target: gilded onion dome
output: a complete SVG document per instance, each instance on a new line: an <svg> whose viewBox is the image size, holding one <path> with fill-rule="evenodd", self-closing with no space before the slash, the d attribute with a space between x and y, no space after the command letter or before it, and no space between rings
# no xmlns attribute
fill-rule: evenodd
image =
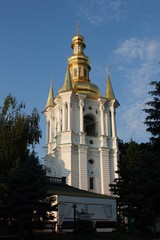
<svg viewBox="0 0 160 240"><path fill-rule="evenodd" d="M84 55L84 50L86 46L84 41L84 37L80 35L79 34L79 28L77 31L77 35L75 35L72 39L72 43L71 47L73 50L73 54L68 60L73 88L74 92L79 93L83 93L87 95L92 98L99 98L101 95L101 93L97 85L90 83L89 74L89 73L91 69L90 65L90 61L88 57Z"/></svg>

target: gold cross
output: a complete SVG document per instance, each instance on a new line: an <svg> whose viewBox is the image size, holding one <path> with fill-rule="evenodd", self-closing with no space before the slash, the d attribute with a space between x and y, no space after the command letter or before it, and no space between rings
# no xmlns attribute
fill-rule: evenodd
<svg viewBox="0 0 160 240"><path fill-rule="evenodd" d="M79 20L77 23L77 33L79 36Z"/></svg>
<svg viewBox="0 0 160 240"><path fill-rule="evenodd" d="M51 85L53 82L53 75L51 75Z"/></svg>
<svg viewBox="0 0 160 240"><path fill-rule="evenodd" d="M107 64L107 72L109 75L109 64Z"/></svg>

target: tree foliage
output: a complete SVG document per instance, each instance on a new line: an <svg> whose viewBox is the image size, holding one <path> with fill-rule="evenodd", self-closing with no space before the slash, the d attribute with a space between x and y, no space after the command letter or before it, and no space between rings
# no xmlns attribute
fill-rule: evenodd
<svg viewBox="0 0 160 240"><path fill-rule="evenodd" d="M39 128L39 124L40 116L35 108L30 115L26 115L24 111L26 106L22 103L18 104L15 98L10 95L4 100L4 106L0 108L0 219L6 220L7 219L13 220L20 224L22 228L20 229L23 231L24 224L27 220L26 228L31 225L33 219L40 219L46 220L53 216L47 214L52 210L51 203L53 199L47 192L48 179L45 171L34 151L35 144L39 143L39 139L41 136L41 131Z"/></svg>
<svg viewBox="0 0 160 240"><path fill-rule="evenodd" d="M152 143L157 150L159 150L160 146L160 82L152 81L150 84L150 85L155 87L156 88L148 93L154 98L152 100L146 103L146 105L149 107L144 109L144 110L147 114L147 115L145 122L146 126L147 124L147 128L146 130L152 134L151 138L150 139Z"/></svg>
<svg viewBox="0 0 160 240"><path fill-rule="evenodd" d="M120 142L120 151L121 151L119 163L118 177L119 178L115 179L115 184L109 185L111 186L111 190L117 197L117 202L119 222L121 228L126 227L126 226L130 228L133 224L134 221L134 223L138 221L137 216L141 211L142 210L141 193L139 184L140 184L141 173L141 169L140 164L141 166L142 151L139 145L132 140L129 143L123 144L123 142Z"/></svg>
<svg viewBox="0 0 160 240"><path fill-rule="evenodd" d="M18 220L27 216L31 219L33 218L33 212L39 212L42 216L46 210L44 207L46 205L44 204L47 194L47 187L46 189L47 180L45 171L42 165L40 165L37 157L32 153L27 160L22 163L20 167L16 169L16 171L4 179L5 184L5 188L3 188L2 201L3 199L3 206L5 206L5 218L13 218Z"/></svg>
<svg viewBox="0 0 160 240"><path fill-rule="evenodd" d="M9 95L5 99L3 107L0 108L0 167L0 176L5 176L10 173L14 171L26 159L29 154L30 147L34 150L35 144L39 143L39 139L41 136L41 132L39 128L39 119L40 121L39 115L36 109L33 110L31 115L26 115L24 111L25 109L25 104L23 103L18 104L15 98Z"/></svg>
<svg viewBox="0 0 160 240"><path fill-rule="evenodd" d="M138 144L132 141L124 144L121 140L120 143L120 154L118 174L119 178L115 179L115 184L111 184L111 190L117 197L118 216L119 224L120 228L126 227L130 229L134 228L144 230L154 229L154 233L155 231L156 222L159 218L160 214L160 209L159 205L160 199L160 82L155 82L155 81L150 84L155 87L155 90L149 92L153 98L153 99L145 104L149 107L143 110L147 113L147 116L145 122L147 129L151 134L150 142Z"/></svg>

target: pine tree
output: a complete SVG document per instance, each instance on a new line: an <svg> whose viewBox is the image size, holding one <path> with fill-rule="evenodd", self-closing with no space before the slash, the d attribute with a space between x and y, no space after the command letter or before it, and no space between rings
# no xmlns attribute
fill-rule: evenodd
<svg viewBox="0 0 160 240"><path fill-rule="evenodd" d="M123 144L121 141L120 145L120 149L121 155L120 153L119 168L118 173L119 177L115 180L115 184L110 185L111 189L111 190L117 197L117 208L120 228L132 228L138 220L137 217L141 210L142 206L142 204L140 198L140 194L138 188L138 187L140 183L140 163L142 156L142 152L138 144L132 140L127 144ZM127 218L127 223L126 221Z"/></svg>
<svg viewBox="0 0 160 240"><path fill-rule="evenodd" d="M152 146L152 150L151 148L152 155L149 160L147 168L148 174L148 180L146 183L146 196L148 200L148 204L149 204L152 211L151 217L153 220L152 226L153 226L155 234L156 236L156 222L160 216L160 209L159 205L160 199L160 81L152 81L149 85L154 86L154 90L150 91L149 93L153 98L153 99L145 104L149 107L143 110L147 113L146 121L145 119L145 123L147 126L147 131L151 133L151 137L150 139Z"/></svg>
<svg viewBox="0 0 160 240"><path fill-rule="evenodd" d="M151 138L150 139L153 145L154 145L154 149L157 151L159 151L160 147L160 82L152 81L150 84L150 85L155 87L156 88L148 93L153 97L153 100L150 101L145 104L149 107L143 110L147 113L147 115L145 122L146 126L147 124L147 128L146 130L152 134Z"/></svg>

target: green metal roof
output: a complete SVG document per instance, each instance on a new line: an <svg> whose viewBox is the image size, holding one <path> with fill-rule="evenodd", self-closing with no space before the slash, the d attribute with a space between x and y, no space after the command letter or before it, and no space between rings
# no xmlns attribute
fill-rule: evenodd
<svg viewBox="0 0 160 240"><path fill-rule="evenodd" d="M72 83L70 74L69 65L67 65L67 69L65 77L65 79L63 87L58 91L60 92L71 91L72 89Z"/></svg>
<svg viewBox="0 0 160 240"><path fill-rule="evenodd" d="M48 98L45 109L48 107L52 106L52 108L55 104L54 103L54 99L53 88L52 83L51 81L51 85Z"/></svg>
<svg viewBox="0 0 160 240"><path fill-rule="evenodd" d="M105 97L110 100L115 99L115 97L112 86L109 74L109 71L108 73L107 84Z"/></svg>

